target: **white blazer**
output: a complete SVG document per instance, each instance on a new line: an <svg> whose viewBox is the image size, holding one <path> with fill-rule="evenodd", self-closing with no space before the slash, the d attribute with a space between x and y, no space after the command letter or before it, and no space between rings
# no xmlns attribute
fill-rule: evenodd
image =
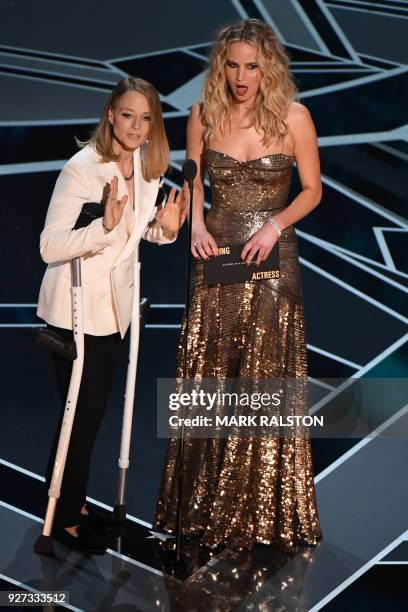
<svg viewBox="0 0 408 612"><path fill-rule="evenodd" d="M71 271L70 260L81 255L84 321L84 332L94 335L106 335L120 331L123 338L130 323L133 291L133 271L141 238L161 244L175 242L165 237L159 224L153 220L156 212L155 203L159 185L159 178L146 182L142 175L139 148L134 153L134 212L128 199L120 222L110 233L105 233L101 218L92 221L88 227L72 230L85 202L100 202L103 198L103 190L114 176L118 177L118 199L129 192L120 169L115 162L102 163L100 157L93 147L88 145L73 156L63 168L57 180L48 210L44 228L40 237L40 250L42 258L48 265L41 285L38 303L37 315L52 325L72 330L71 283Z"/></svg>

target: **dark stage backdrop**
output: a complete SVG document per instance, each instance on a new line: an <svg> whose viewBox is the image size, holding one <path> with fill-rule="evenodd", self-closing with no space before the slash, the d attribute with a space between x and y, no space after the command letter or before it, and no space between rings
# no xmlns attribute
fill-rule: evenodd
<svg viewBox="0 0 408 612"><path fill-rule="evenodd" d="M35 308L44 267L39 255L38 242L53 185L64 162L76 151L74 136L85 139L96 122L108 92L126 74L148 78L160 91L172 153L173 170L167 176L168 185L181 185L180 170L185 153L185 125L191 104L198 99L215 28L240 17L260 17L276 29L290 56L292 71L301 93L301 100L312 113L319 137L324 193L322 203L308 218L297 224L306 308L309 367L311 378L407 377L407 293L408 289L407 206L408 135L406 105L408 97L407 37L408 2L383 0L377 3L343 0L208 0L201 2L150 0L146 3L124 0L120 3L74 0L65 3L16 1L0 5L0 196L3 231L0 246L1 300L0 309L2 420L0 435L0 458L42 476L57 409L49 356L34 346ZM142 246L142 291L153 303L149 324L142 335L129 482L129 512L150 522L165 444L155 436L156 377L173 375L178 332L184 300L186 229L174 245L158 247L147 243ZM97 443L91 475L90 494L108 505L114 501L126 358L124 354L106 419ZM354 445L358 440L315 440L314 447L315 470L319 473ZM300 189L295 168L291 197ZM334 392L316 383L323 398ZM330 411L329 398L323 409Z"/></svg>

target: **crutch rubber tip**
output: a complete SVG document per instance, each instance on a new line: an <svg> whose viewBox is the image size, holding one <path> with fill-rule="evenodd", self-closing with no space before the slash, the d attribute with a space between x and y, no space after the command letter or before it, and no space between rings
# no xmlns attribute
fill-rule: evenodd
<svg viewBox="0 0 408 612"><path fill-rule="evenodd" d="M126 521L126 505L115 504L112 516L115 522L122 522Z"/></svg>
<svg viewBox="0 0 408 612"><path fill-rule="evenodd" d="M34 545L34 552L42 555L52 557L54 556L53 541L51 536L40 535Z"/></svg>

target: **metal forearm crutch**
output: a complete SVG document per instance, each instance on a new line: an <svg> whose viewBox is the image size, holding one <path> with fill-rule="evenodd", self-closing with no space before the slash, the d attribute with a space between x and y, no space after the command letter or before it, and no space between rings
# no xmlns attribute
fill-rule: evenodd
<svg viewBox="0 0 408 612"><path fill-rule="evenodd" d="M77 355L73 363L72 371L63 417L55 459L51 482L48 494L48 503L42 533L37 540L33 548L36 553L53 556L53 549L51 536L57 502L60 496L60 492L75 414L82 376L84 357L83 307L82 298L81 275L81 258L77 257L71 261L72 284L71 288L73 332Z"/></svg>
<svg viewBox="0 0 408 612"><path fill-rule="evenodd" d="M140 334L141 329L145 323L149 306L148 300L144 298L140 302L140 273L139 248L136 248L133 278L133 294L130 337L129 356L126 385L119 462L119 476L117 500L114 507L113 518L120 523L126 519L126 507L125 500L126 480L127 470L129 466L129 458L133 416L136 379ZM160 185L158 192L155 206L161 205L165 202L166 194Z"/></svg>
<svg viewBox="0 0 408 612"><path fill-rule="evenodd" d="M119 476L118 493L113 515L116 521L124 521L126 517L125 490L126 488L126 476L129 463L130 444L131 438L136 378L139 345L140 329L140 264L138 256L138 248L136 252L133 277L134 279L130 337L129 356L126 385L120 450L119 463Z"/></svg>
<svg viewBox="0 0 408 612"><path fill-rule="evenodd" d="M56 507L60 492L82 376L84 356L83 308L82 303L81 271L80 256L71 261L72 279L72 301L73 343L65 343L53 333L48 331L38 343L59 352L69 359L74 360L70 383L65 407L49 493L49 497L43 531L34 546L35 553L53 555L53 551L51 535ZM148 300L144 298L140 304L140 264L138 256L138 249L136 249L134 272L134 283L129 362L126 388L121 447L119 463L120 471L118 500L114 510L114 519L123 520L126 516L124 499L126 471L129 464L129 455L138 351L140 329L146 319L149 306ZM104 204L97 202L89 202L84 204L73 230L88 226L95 218L102 218L104 213Z"/></svg>

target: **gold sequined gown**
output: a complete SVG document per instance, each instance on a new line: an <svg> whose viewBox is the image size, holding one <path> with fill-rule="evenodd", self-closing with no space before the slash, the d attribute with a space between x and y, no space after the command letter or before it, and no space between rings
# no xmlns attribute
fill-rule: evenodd
<svg viewBox="0 0 408 612"><path fill-rule="evenodd" d="M251 547L254 542L273 544L289 550L298 545L316 545L321 536L315 497L310 441L307 437L261 437L243 438L232 437L224 439L186 438L184 449L184 469L182 523L183 534L200 536L202 545L212 548L222 545ZM281 274L279 279L263 280L208 287L203 282L203 267L200 261L195 262L191 282L187 377L252 378L307 378L306 347L302 291L295 229L290 227L283 231L279 241ZM244 243L259 229L270 216L286 207L292 174L293 158L279 153L243 163L223 153L207 148L206 159L212 194L212 206L206 217L206 226L218 244ZM154 520L156 530L175 533L178 486L177 457L180 440L172 437L168 443ZM182 323L177 365L177 377L183 377L185 316Z"/></svg>

